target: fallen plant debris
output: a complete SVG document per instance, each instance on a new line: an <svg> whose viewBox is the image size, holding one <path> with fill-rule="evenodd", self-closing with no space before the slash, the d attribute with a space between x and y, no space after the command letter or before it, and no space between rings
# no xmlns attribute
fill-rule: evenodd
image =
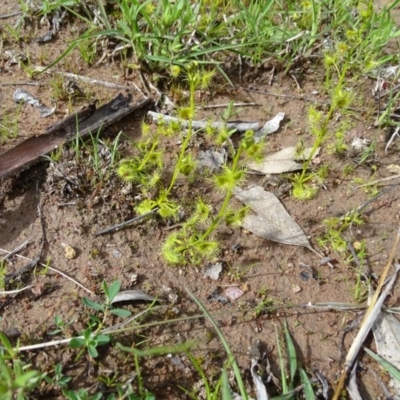
<svg viewBox="0 0 400 400"><path fill-rule="evenodd" d="M264 137L277 131L280 123L284 117L284 113L278 113L273 119L266 122L263 126L256 122L243 122L245 121L231 122L201 121L190 121L191 128L197 130L203 130L209 127L216 129L221 129L226 127L228 129L243 133L250 130L254 132L254 136L258 142ZM189 125L189 121L184 120L159 113L149 111L148 114L155 123L177 123L186 129Z"/></svg>
<svg viewBox="0 0 400 400"><path fill-rule="evenodd" d="M141 290L135 289L136 290L131 290L121 291L117 293L110 303L111 304L113 304L119 302L140 301L148 301L152 302L156 300L156 298L147 294ZM158 302L161 299L157 299Z"/></svg>
<svg viewBox="0 0 400 400"><path fill-rule="evenodd" d="M349 350L354 334L343 336L366 312L369 287L382 292L378 280L390 255L390 239L397 228L399 185L381 188L388 164L398 164L399 74L397 1L246 1L220 2L112 0L67 0L6 2L2 4L0 79L3 101L0 108L0 153L41 132L44 142L58 135L72 139L37 159L44 161L20 173L30 162L0 180L0 246L14 253L0 261L0 292L7 296L0 306L0 398L33 398L162 400L319 399L331 400L342 365L340 354ZM396 367L367 348L351 366L351 381L345 381L339 397L392 398L383 382L400 379ZM156 96L152 111L166 116L132 115L103 133L85 125L98 112L94 99L105 105L117 96L116 90ZM14 86L33 85L35 96L69 117L50 127L34 108L13 101ZM235 190L256 187L273 192L287 214L267 200L256 212L235 198ZM275 244L241 227L247 216L257 215L260 231L276 222L278 233L269 234L290 243L294 234L301 238L295 245ZM40 260L32 272L9 284L4 279L38 256ZM398 312L396 286L378 314ZM141 287L148 301L114 301ZM108 111L111 118L127 102L125 93ZM65 258L60 243L72 245L78 256ZM205 264L222 265L210 278L203 275ZM84 139L76 132L85 126L90 130ZM324 254L321 263L309 246ZM282 150L283 160L269 159ZM245 352L249 344L253 349L250 361ZM14 152L14 165L24 161ZM4 282L16 290L5 291ZM169 301L154 303L159 296ZM27 143L24 151L36 150Z"/></svg>
<svg viewBox="0 0 400 400"><path fill-rule="evenodd" d="M217 262L215 263L208 263L203 270L203 275L213 280L218 280L223 270L223 263L221 262Z"/></svg>
<svg viewBox="0 0 400 400"><path fill-rule="evenodd" d="M399 358L400 350L400 321L392 314L382 310L380 314L373 325L372 329L378 354L400 372L400 362ZM389 369L390 377L389 385L394 392L400 394L400 383Z"/></svg>
<svg viewBox="0 0 400 400"><path fill-rule="evenodd" d="M348 373L353 367L359 352L367 336L381 312L381 309L386 298L393 286L400 268L399 264L395 265L395 272L386 283L386 278L393 261L396 249L400 239L400 230L398 230L387 264L381 276L375 292L371 299L358 333L351 346L347 354L342 372L333 397L334 400L338 400L346 378Z"/></svg>
<svg viewBox="0 0 400 400"><path fill-rule="evenodd" d="M131 96L124 97L121 93L110 102L93 111L94 105L89 106L84 112L84 117L78 127L77 122L82 114L79 112L68 118L68 123L66 124L62 121L55 126L50 127L48 131L41 135L29 138L24 141L10 150L0 155L0 180L9 177L36 162L40 160L42 156L52 151L63 144L72 140L77 134L80 137L88 136L90 132L95 132L100 129L104 129L129 114L138 109L142 108L151 101L147 98L131 104Z"/></svg>
<svg viewBox="0 0 400 400"><path fill-rule="evenodd" d="M15 102L20 103L24 103L29 104L37 108L40 112L41 118L45 118L51 115L55 112L56 108L55 107L50 109L44 105L36 98L27 92L23 90L18 88L14 93L13 98Z"/></svg>
<svg viewBox="0 0 400 400"><path fill-rule="evenodd" d="M247 214L241 224L242 227L259 236L265 239L296 246L303 246L314 252L314 251L306 235L296 222L292 219L278 198L273 194L264 190L261 186L255 186L247 190L235 188L235 197L240 201L251 208L258 215Z"/></svg>
<svg viewBox="0 0 400 400"><path fill-rule="evenodd" d="M299 153L297 147L289 147L272 154L268 155L259 162L250 162L247 167L252 170L257 171L263 174L278 174L300 170L304 167L301 161L308 159L312 155L313 160L320 153L318 148L316 152L312 153L312 148L305 149Z"/></svg>

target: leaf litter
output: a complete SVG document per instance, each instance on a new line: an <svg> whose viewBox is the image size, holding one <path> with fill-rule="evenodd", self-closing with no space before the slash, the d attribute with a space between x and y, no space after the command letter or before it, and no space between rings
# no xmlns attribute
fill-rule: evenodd
<svg viewBox="0 0 400 400"><path fill-rule="evenodd" d="M242 222L241 226L259 237L269 240L285 244L305 247L315 252L302 228L294 221L280 201L274 194L266 191L260 186L255 186L247 190L239 188L235 188L235 197L240 201L251 208L258 215L247 214Z"/></svg>
<svg viewBox="0 0 400 400"><path fill-rule="evenodd" d="M299 244L305 247L310 248L309 245L310 247L310 243L308 242L309 243L305 245L303 242L303 244ZM300 227L299 225L298 227L302 232L303 236L304 234L304 233ZM294 245L300 245L296 243L295 243ZM277 129L279 128L279 124L278 123L278 127ZM269 240L273 240L275 239L271 239ZM287 242L283 242L281 243L285 243ZM292 244L294 243L290 243L288 244Z"/></svg>
<svg viewBox="0 0 400 400"><path fill-rule="evenodd" d="M26 103L38 108L39 111L42 118L45 118L51 115L55 112L56 108L57 107L50 108L46 107L42 102L32 95L26 91L22 89L18 88L14 93L13 98L15 102L20 103Z"/></svg>
<svg viewBox="0 0 400 400"><path fill-rule="evenodd" d="M372 328L373 333L378 354L387 361L400 370L400 322L394 315L382 310ZM400 394L400 382L398 381L391 375L390 382L390 386L395 393ZM400 395L395 398L400 400Z"/></svg>
<svg viewBox="0 0 400 400"><path fill-rule="evenodd" d="M277 152L267 156L260 162L256 162L252 161L247 164L248 168L261 173L266 174L278 174L300 170L303 168L303 164L297 161L302 161L308 159L311 155L313 150L311 147L306 149L299 154L297 147L287 147ZM318 148L313 155L313 159L319 154L320 148Z"/></svg>

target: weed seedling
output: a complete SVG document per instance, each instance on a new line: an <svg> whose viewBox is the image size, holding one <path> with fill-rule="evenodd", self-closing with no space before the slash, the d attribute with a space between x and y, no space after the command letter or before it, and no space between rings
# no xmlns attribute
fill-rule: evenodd
<svg viewBox="0 0 400 400"><path fill-rule="evenodd" d="M5 289L5 280L7 265L6 261L1 261L0 264L0 290L4 291Z"/></svg>
<svg viewBox="0 0 400 400"><path fill-rule="evenodd" d="M32 370L28 364L24 364L21 358L17 354L13 347L4 333L0 332L0 340L2 347L0 350L0 399L15 399L22 400L27 398L29 392L36 388L47 374L39 373L38 371Z"/></svg>
<svg viewBox="0 0 400 400"><path fill-rule="evenodd" d="M242 265L232 266L228 265L229 275L230 279L234 281L241 282L244 276L253 268L258 265L258 263L254 263L249 265L242 268L243 267Z"/></svg>
<svg viewBox="0 0 400 400"><path fill-rule="evenodd" d="M0 121L0 139L1 143L5 142L8 138L17 138L19 134L18 122L22 107L23 107L23 101L17 105L16 109L12 112L7 113L3 115Z"/></svg>
<svg viewBox="0 0 400 400"><path fill-rule="evenodd" d="M62 389L67 387L69 382L71 381L71 377L64 375L62 371L62 364L59 363L55 366L54 371L54 375L52 379L50 376L45 376L44 379L47 383L51 384L58 387Z"/></svg>
<svg viewBox="0 0 400 400"><path fill-rule="evenodd" d="M354 225L357 226L363 225L364 221L361 216L356 211L352 211L341 217L334 217L324 220L323 222L326 228L325 234L321 237L316 240L321 247L325 247L329 243L334 250L341 254L345 253L347 249L347 243L345 238L343 235L346 230Z"/></svg>
<svg viewBox="0 0 400 400"><path fill-rule="evenodd" d="M96 55L96 42L92 40L88 39L83 39L78 42L77 48L83 61L90 67L93 63L95 59Z"/></svg>
<svg viewBox="0 0 400 400"><path fill-rule="evenodd" d="M353 256L353 261L358 266L354 268L356 275L356 280L353 291L353 296L357 303L361 303L367 299L368 293L368 286L369 276L365 276L365 267L367 260L367 256L366 245L365 241L362 241L351 244L351 252Z"/></svg>
<svg viewBox="0 0 400 400"><path fill-rule="evenodd" d="M104 281L102 287L105 294L105 302L102 304L95 302L85 297L83 299L83 303L88 307L95 311L103 317L101 318L96 314L89 314L88 326L83 333L81 337L73 338L70 343L70 348L83 348L75 359L79 359L85 350L86 349L89 355L93 358L98 357L97 347L106 344L110 341L110 337L111 336L99 333L104 326L105 323L110 314L113 314L123 318L129 317L131 313L127 310L113 308L112 303L113 300L120 290L121 284L115 280L109 287Z"/></svg>
<svg viewBox="0 0 400 400"><path fill-rule="evenodd" d="M308 172L312 160L317 151L328 136L329 132L329 126L333 118L335 112L341 110L345 111L352 101L352 94L344 89L344 81L347 68L345 64L341 73L339 73L339 81L332 93L332 98L330 107L327 113L325 114L313 106L310 106L308 116L311 132L314 137L314 142L309 157L303 164L302 172L293 176L293 196L301 200L307 200L313 198L316 194L318 190L317 185L310 185L310 182L319 178L323 178L326 171L322 170L322 174L318 171L313 173Z"/></svg>
<svg viewBox="0 0 400 400"><path fill-rule="evenodd" d="M55 316L54 318L54 322L57 328L55 330L48 332L48 335L57 335L61 333L62 333L66 336L67 336L67 332L71 327L74 320L72 320L68 322L64 322L60 316Z"/></svg>
<svg viewBox="0 0 400 400"><path fill-rule="evenodd" d="M175 186L179 177L185 177L189 185L192 181L196 165L195 159L189 150L189 145L196 133L193 128L193 123L196 111L195 102L195 91L200 88L206 88L210 83L214 73L200 70L196 64L188 67L187 76L189 91L189 105L180 109L179 115L182 120L187 120L187 130L181 138L181 145L169 183L164 186L162 176L164 165L159 144L161 137L179 134L183 130L178 122L167 125L160 121L155 133L150 133L150 127L144 123L142 129L145 140L137 145L138 155L130 159L122 161L118 169L118 174L121 178L141 185L145 197L152 196L145 199L136 207L136 211L140 214L148 213L157 207L159 215L164 218L177 218L180 208L177 201L173 198ZM237 151L233 148L230 138L233 132L224 128L216 132L212 131L208 132L210 136L218 146L225 144L230 146L233 157L232 163L223 167L222 172L214 175L213 180L216 189L224 193L224 199L218 212L214 213L210 204L201 198L196 200L191 214L183 224L180 230L169 235L164 243L162 249L165 259L171 264L184 264L191 263L196 264L216 256L219 250L219 245L217 241L209 238L221 223L234 224L239 224L245 214L245 208L235 212L228 206L235 188L245 179L245 170L239 165L239 161L245 156L255 159L261 157L262 143L256 143L253 131L246 132L240 142Z"/></svg>

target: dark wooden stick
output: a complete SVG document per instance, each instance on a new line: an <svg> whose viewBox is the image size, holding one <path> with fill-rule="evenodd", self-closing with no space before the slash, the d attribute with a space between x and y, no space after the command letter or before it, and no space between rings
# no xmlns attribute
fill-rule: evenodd
<svg viewBox="0 0 400 400"><path fill-rule="evenodd" d="M119 94L115 99L94 111L90 107L71 116L68 121L64 120L51 127L43 134L39 136L29 138L10 150L0 155L0 180L9 177L22 170L27 168L34 163L39 161L43 155L46 155L61 145L70 141L77 136L84 137L100 129L104 129L136 110L141 108L150 103L150 99L147 98L132 104L130 95L126 96Z"/></svg>

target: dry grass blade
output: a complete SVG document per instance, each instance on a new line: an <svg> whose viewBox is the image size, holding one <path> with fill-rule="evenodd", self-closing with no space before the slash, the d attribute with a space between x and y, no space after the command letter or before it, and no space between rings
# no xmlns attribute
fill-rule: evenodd
<svg viewBox="0 0 400 400"><path fill-rule="evenodd" d="M39 265L45 268L47 268L61 275L74 283L89 293L93 295L95 294L87 288L81 284L76 280L65 273L55 268L42 263L39 263ZM18 254L15 255L18 257L27 260L31 261L33 260L29 258ZM0 248L0 252L1 251L8 254L12 252L10 252L4 249Z"/></svg>
<svg viewBox="0 0 400 400"><path fill-rule="evenodd" d="M400 322L394 315L382 311L378 317L372 329L374 336L378 354L384 359L398 369L400 369ZM400 382L395 379L390 379L390 386L395 393L400 393Z"/></svg>
<svg viewBox="0 0 400 400"><path fill-rule="evenodd" d="M133 88L130 86L117 84L98 79L95 79L72 73L64 72L56 72L59 74L68 78L79 80L86 83L102 85L102 86L113 89L130 90Z"/></svg>
<svg viewBox="0 0 400 400"><path fill-rule="evenodd" d="M149 117L153 119L154 122L159 123L161 122L166 123L178 123L185 128L189 126L189 121L185 120L181 120L177 118L162 114L151 111L148 112ZM261 127L258 122L238 122L236 123L227 123L226 126L229 129L235 129L239 132L244 132L248 130L258 131ZM196 130L200 129L204 129L210 126L215 129L221 129L225 127L225 123L221 122L212 122L211 124L207 121L192 121L192 128Z"/></svg>
<svg viewBox="0 0 400 400"><path fill-rule="evenodd" d="M30 285L23 288L9 291L0 291L0 295L8 295L15 294L19 293L23 291L31 288L35 286L34 285Z"/></svg>
<svg viewBox="0 0 400 400"><path fill-rule="evenodd" d="M380 278L377 288L365 315L363 323L365 323L369 315L372 311L374 307L379 295L382 288L386 280L388 273L393 261L398 244L400 240L400 229L398 229L395 241L392 247L389 258L388 262ZM398 265L396 268L396 273L397 271Z"/></svg>
<svg viewBox="0 0 400 400"><path fill-rule="evenodd" d="M346 358L344 367L337 387L334 394L333 400L337 400L340 398L342 389L349 370L351 369L360 350L377 317L379 316L382 306L396 279L398 271L400 270L400 265L397 265L395 274L391 278L377 300L375 300L383 284L382 278L385 279L388 271L388 267L386 267L379 284L377 290L364 318L363 322L357 335L350 348ZM390 267L394 254L393 248L392 251L392 256L389 261L388 266ZM394 249L397 247L398 237L395 242Z"/></svg>
<svg viewBox="0 0 400 400"><path fill-rule="evenodd" d="M25 241L20 245L18 246L13 250L7 254L2 258L1 257L0 262L2 262L6 260L26 247L29 243L29 241Z"/></svg>
<svg viewBox="0 0 400 400"><path fill-rule="evenodd" d="M253 380L254 386L257 396L257 400L267 400L269 399L267 391L265 386L259 374L256 372L257 362L256 360L252 359L251 362L251 367L250 369Z"/></svg>
<svg viewBox="0 0 400 400"><path fill-rule="evenodd" d="M362 400L362 398L359 392L356 379L357 362L355 362L351 372L347 388L349 395L352 400Z"/></svg>
<svg viewBox="0 0 400 400"><path fill-rule="evenodd" d="M117 294L109 304L113 304L118 302L133 301L154 301L155 299L154 297L147 294L141 290L125 290L127 291L122 291Z"/></svg>
<svg viewBox="0 0 400 400"><path fill-rule="evenodd" d="M80 339L84 336L77 336L79 337L74 337L57 340L25 346L21 346L14 348L14 351L19 352L36 350L44 348L66 344L68 344L74 339ZM102 330L97 334L112 334L121 332L121 327L122 327L132 322L136 319L142 315L155 309L157 307L150 307L124 321L121 323L111 327Z"/></svg>

